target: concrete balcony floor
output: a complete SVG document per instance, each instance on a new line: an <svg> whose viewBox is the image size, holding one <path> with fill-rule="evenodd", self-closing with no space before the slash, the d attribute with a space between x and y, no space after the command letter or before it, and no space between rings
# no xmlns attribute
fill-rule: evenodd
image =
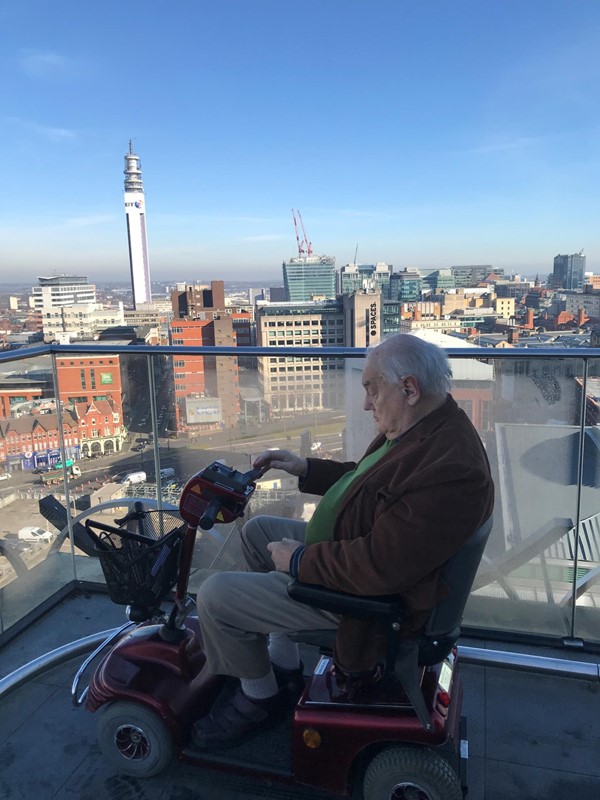
<svg viewBox="0 0 600 800"><path fill-rule="evenodd" d="M597 711L599 683L515 672L511 670L463 665L465 696L463 708L468 717L470 751L469 766L469 800L571 800L575 797L600 798L600 716ZM175 762L167 773L144 781L119 775L106 764L95 741L95 716L70 704L70 681L84 657L78 657L26 683L7 696L0 704L0 797L12 800L220 800L239 800L257 797L309 799L316 793L211 771ZM114 605L102 594L72 595L0 650L0 670L2 677L31 660L63 644L98 631L115 627L124 621L123 608ZM595 662L598 656L467 640L465 644Z"/></svg>

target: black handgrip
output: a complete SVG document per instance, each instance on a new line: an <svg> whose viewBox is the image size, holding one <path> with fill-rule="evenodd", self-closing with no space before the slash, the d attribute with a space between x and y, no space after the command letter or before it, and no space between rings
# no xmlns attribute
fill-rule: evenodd
<svg viewBox="0 0 600 800"><path fill-rule="evenodd" d="M258 479L263 476L268 469L268 467L261 467L259 468L254 468L248 472L244 473L243 477L247 482L254 481Z"/></svg>
<svg viewBox="0 0 600 800"><path fill-rule="evenodd" d="M104 532L116 534L121 538L144 543L153 543L157 540L154 537L137 534L124 528L116 528L96 520L86 520L85 525L89 532L93 534L90 528L94 527Z"/></svg>
<svg viewBox="0 0 600 800"><path fill-rule="evenodd" d="M214 526L217 516L221 508L221 504L218 498L214 497L207 506L199 522L199 525L202 530L209 530Z"/></svg>
<svg viewBox="0 0 600 800"><path fill-rule="evenodd" d="M143 503L140 501L136 501L134 504L133 509L128 512L123 518L116 519L114 520L117 525L122 526L129 522L129 521L143 519L146 514Z"/></svg>

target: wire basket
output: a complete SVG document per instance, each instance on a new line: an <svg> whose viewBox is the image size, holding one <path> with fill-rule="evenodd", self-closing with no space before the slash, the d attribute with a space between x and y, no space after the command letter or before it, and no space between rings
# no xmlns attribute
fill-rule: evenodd
<svg viewBox="0 0 600 800"><path fill-rule="evenodd" d="M177 580L181 545L186 526L176 514L160 511L147 511L138 519L136 525L138 532L111 526L97 521L87 520L86 527L94 542L94 547L102 568L111 600L116 604L154 607L170 592Z"/></svg>

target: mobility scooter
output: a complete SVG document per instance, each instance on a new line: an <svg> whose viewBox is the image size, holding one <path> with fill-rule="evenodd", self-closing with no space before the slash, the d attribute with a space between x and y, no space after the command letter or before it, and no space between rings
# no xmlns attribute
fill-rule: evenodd
<svg viewBox="0 0 600 800"><path fill-rule="evenodd" d="M175 512L144 511L140 503L115 527L89 519L86 525L96 547L112 601L128 606L129 621L87 658L72 682L73 701L98 714L98 741L103 754L120 772L137 777L150 777L164 770L175 755L186 762L318 790L339 797L362 797L366 800L462 800L466 795L467 744L465 722L461 715L462 692L456 643L463 609L491 526L491 520L471 537L467 545L447 564L443 574L451 593L433 612L423 634L411 640L397 637L403 606L397 597L356 597L292 581L289 591L293 599L356 618L376 618L388 631L388 655L379 680L370 683L349 679L338 672L329 651L331 631L295 633L297 640L321 647L321 655L288 719L239 746L213 752L194 751L189 745L192 726L227 689L227 679L206 672L201 633L187 589L197 529L209 530L215 523L227 523L243 515L261 471L242 473L216 461L192 477L182 491L178 518ZM97 667L87 688L79 695L78 686L87 667L108 644L114 644Z"/></svg>

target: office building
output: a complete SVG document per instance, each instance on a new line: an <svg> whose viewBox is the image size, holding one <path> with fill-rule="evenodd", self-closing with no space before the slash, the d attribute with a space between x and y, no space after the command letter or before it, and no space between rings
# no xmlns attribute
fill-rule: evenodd
<svg viewBox="0 0 600 800"><path fill-rule="evenodd" d="M42 328L45 341L57 341L62 344L66 344L75 339L92 339L108 329L124 326L124 311L122 301L115 307L105 307L101 304L93 303L79 303L54 307L42 307L41 312Z"/></svg>
<svg viewBox="0 0 600 800"><path fill-rule="evenodd" d="M451 269L441 269L430 271L424 276L421 271L423 287L430 290L433 294L443 291L454 289L456 285L455 278Z"/></svg>
<svg viewBox="0 0 600 800"><path fill-rule="evenodd" d="M141 164L139 156L133 153L132 144L130 140L129 151L125 156L125 166L124 199L126 216L133 301L134 308L141 303L151 303L151 287L146 226L146 210L141 168Z"/></svg>
<svg viewBox="0 0 600 800"><path fill-rule="evenodd" d="M173 374L177 430L193 436L236 426L240 411L240 399L238 377L238 359L230 356L190 355L183 352L173 356ZM186 347L237 346L236 333L231 316L215 314L209 319L173 319L170 324L172 344Z"/></svg>
<svg viewBox="0 0 600 800"><path fill-rule="evenodd" d="M340 270L340 293L343 295L349 295L357 291L373 289L379 289L384 299L389 296L390 277L392 272L392 266L382 262L374 264L355 264L357 263L343 265Z"/></svg>
<svg viewBox="0 0 600 800"><path fill-rule="evenodd" d="M32 287L31 294L33 302L33 307L36 311L78 304L96 303L96 286L89 284L87 277L82 276L60 275L59 276L43 277L38 277L38 286Z"/></svg>
<svg viewBox="0 0 600 800"><path fill-rule="evenodd" d="M294 303L311 301L315 298L334 299L336 295L336 281L335 258L327 256L310 256L294 257L282 263L286 302Z"/></svg>
<svg viewBox="0 0 600 800"><path fill-rule="evenodd" d="M500 278L504 277L504 268L495 268L491 265L458 265L450 268L454 277L456 287L472 287L482 282L492 273Z"/></svg>
<svg viewBox="0 0 600 800"><path fill-rule="evenodd" d="M358 292L333 300L292 303L258 303L256 317L258 347L365 347L378 342L380 337L380 303L381 293L377 292ZM259 390L269 414L274 418L295 414L341 408L344 402L345 386L344 378L345 360L341 358L321 358L277 355L275 351L272 356L258 358Z"/></svg>
<svg viewBox="0 0 600 800"><path fill-rule="evenodd" d="M584 283L584 277L586 262L586 257L582 251L577 254L564 255L560 254L554 258L554 262L552 280L552 287L555 289L578 290L583 289Z"/></svg>
<svg viewBox="0 0 600 800"><path fill-rule="evenodd" d="M411 270L406 268L401 272L394 273L390 276L389 299L393 301L405 302L415 302L421 300L422 294L422 279L418 270Z"/></svg>
<svg viewBox="0 0 600 800"><path fill-rule="evenodd" d="M224 281L216 280L207 285L187 285L179 282L171 293L171 300L174 319L192 319L201 318L203 313L208 310L217 310L223 313L226 309L224 285Z"/></svg>

